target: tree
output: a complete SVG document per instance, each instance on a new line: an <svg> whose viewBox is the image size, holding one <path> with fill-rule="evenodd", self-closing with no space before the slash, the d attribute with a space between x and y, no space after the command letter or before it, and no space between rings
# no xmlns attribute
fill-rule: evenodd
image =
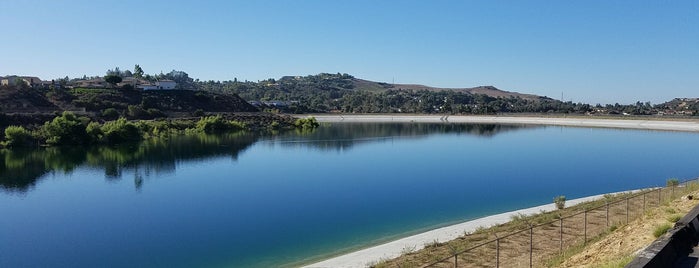
<svg viewBox="0 0 699 268"><path fill-rule="evenodd" d="M136 64L134 68L134 69L133 73L134 77L138 78L142 78L144 74L144 72L142 68L137 64Z"/></svg>
<svg viewBox="0 0 699 268"><path fill-rule="evenodd" d="M31 145L33 138L30 132L21 126L8 126L5 130L5 139L6 141L2 143L8 147L21 146Z"/></svg>
<svg viewBox="0 0 699 268"><path fill-rule="evenodd" d="M73 113L65 111L61 116L56 117L51 121L44 124L40 130L42 136L45 140L46 144L53 145L72 145L89 143L90 141L87 136L86 127L80 119L76 117Z"/></svg>
<svg viewBox="0 0 699 268"><path fill-rule="evenodd" d="M104 79L107 83L112 84L112 86L114 86L122 81L122 79L120 76L111 74L105 76Z"/></svg>
<svg viewBox="0 0 699 268"><path fill-rule="evenodd" d="M558 210L559 209L563 209L565 206L566 197L562 195L554 198L554 203Z"/></svg>

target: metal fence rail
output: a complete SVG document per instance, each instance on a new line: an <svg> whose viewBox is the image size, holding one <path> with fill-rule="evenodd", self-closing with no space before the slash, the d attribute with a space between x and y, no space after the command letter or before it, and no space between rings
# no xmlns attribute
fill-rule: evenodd
<svg viewBox="0 0 699 268"><path fill-rule="evenodd" d="M447 257L437 260L422 267L512 267L534 267L555 256L564 254L566 250L574 246L583 245L595 237L609 230L613 226L626 225L631 221L642 216L647 209L658 207L674 198L699 188L699 178L681 182L677 185L656 188L647 190L613 201L544 223L535 225L530 224L526 228L504 235L493 234L496 238L488 240L474 246L454 253Z"/></svg>

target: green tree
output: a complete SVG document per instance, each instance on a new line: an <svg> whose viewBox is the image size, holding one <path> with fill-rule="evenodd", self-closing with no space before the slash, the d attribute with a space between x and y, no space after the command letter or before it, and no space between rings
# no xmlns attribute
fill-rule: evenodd
<svg viewBox="0 0 699 268"><path fill-rule="evenodd" d="M107 108L102 111L102 117L109 120L114 120L118 118L119 117L119 113L115 108L109 107L111 108Z"/></svg>
<svg viewBox="0 0 699 268"><path fill-rule="evenodd" d="M211 116L202 118L197 122L196 126L196 130L208 134L219 133L227 131L231 131L240 130L244 129L244 125L241 123L233 121L229 121L225 119L219 115L215 116Z"/></svg>
<svg viewBox="0 0 699 268"><path fill-rule="evenodd" d="M65 111L61 116L56 117L51 121L46 123L41 127L40 132L42 137L48 145L65 145L84 144L92 142L88 137L86 131L86 127L73 113Z"/></svg>
<svg viewBox="0 0 699 268"><path fill-rule="evenodd" d="M554 198L554 203L558 210L559 209L563 209L565 206L566 197L562 195Z"/></svg>
<svg viewBox="0 0 699 268"><path fill-rule="evenodd" d="M3 142L3 146L11 147L26 146L32 144L33 138L30 132L21 126L8 126L5 130L5 142Z"/></svg>
<svg viewBox="0 0 699 268"><path fill-rule="evenodd" d="M137 141L141 140L142 136L139 130L133 123L129 122L123 117L115 121L108 122L103 125L101 129L103 136L107 143L113 144L131 141Z"/></svg>
<svg viewBox="0 0 699 268"><path fill-rule="evenodd" d="M108 75L107 74L104 78L105 81L113 86L114 86L119 83L122 82L122 78L120 76L112 74Z"/></svg>
<svg viewBox="0 0 699 268"><path fill-rule="evenodd" d="M134 68L134 69L133 73L134 77L138 78L142 78L144 74L144 72L142 68L137 64L136 64Z"/></svg>

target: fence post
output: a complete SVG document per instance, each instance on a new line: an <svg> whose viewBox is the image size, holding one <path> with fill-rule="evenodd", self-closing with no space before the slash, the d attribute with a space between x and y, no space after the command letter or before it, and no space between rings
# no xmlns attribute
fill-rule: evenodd
<svg viewBox="0 0 699 268"><path fill-rule="evenodd" d="M606 212L605 216L606 222L606 226L609 227L609 201L607 200L605 201L606 207Z"/></svg>
<svg viewBox="0 0 699 268"><path fill-rule="evenodd" d="M500 250L499 246L500 242L499 243L499 238L496 233L495 235L496 237L496 250L495 267L498 268L499 268L499 257L500 253L499 250Z"/></svg>
<svg viewBox="0 0 699 268"><path fill-rule="evenodd" d="M660 207L662 202L661 197L661 195L662 187L659 187L658 190L658 207Z"/></svg>
<svg viewBox="0 0 699 268"><path fill-rule="evenodd" d="M533 266L533 227L530 223L530 245L529 267L532 268Z"/></svg>
<svg viewBox="0 0 699 268"><path fill-rule="evenodd" d="M585 210L584 211L584 245L586 245L587 239L587 211L588 213L587 209Z"/></svg>
<svg viewBox="0 0 699 268"><path fill-rule="evenodd" d="M456 254L454 254L454 267L457 268L458 266L458 253Z"/></svg>
<svg viewBox="0 0 699 268"><path fill-rule="evenodd" d="M629 222L629 197L626 197L626 224L630 223Z"/></svg>
<svg viewBox="0 0 699 268"><path fill-rule="evenodd" d="M646 196L647 192L644 192L643 195L643 213L645 213L646 207Z"/></svg>
<svg viewBox="0 0 699 268"><path fill-rule="evenodd" d="M563 219L562 215L559 214L559 218L560 224L559 223L560 231L560 254L563 255Z"/></svg>
<svg viewBox="0 0 699 268"><path fill-rule="evenodd" d="M671 187L671 195L670 199L673 199L675 195L675 187L677 186L673 185Z"/></svg>

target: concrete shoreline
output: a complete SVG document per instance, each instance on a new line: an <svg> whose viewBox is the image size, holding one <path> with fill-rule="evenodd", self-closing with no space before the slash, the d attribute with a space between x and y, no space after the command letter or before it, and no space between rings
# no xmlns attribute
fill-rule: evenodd
<svg viewBox="0 0 699 268"><path fill-rule="evenodd" d="M322 261L311 264L303 267L312 268L331 268L339 267L346 268L367 267L371 264L376 263L384 259L390 259L398 257L405 248L415 248L416 251L424 248L424 245L435 241L444 242L452 240L461 236L466 232L472 232L481 227L490 227L494 225L505 223L510 221L512 216L521 215L532 215L556 210L556 206L553 203L534 207L516 210L480 218L424 232L379 245L360 250ZM605 195L595 195L566 201L566 206L573 206L578 204L603 198Z"/></svg>
<svg viewBox="0 0 699 268"><path fill-rule="evenodd" d="M405 122L440 123L441 122L458 123L515 124L550 125L583 127L619 128L626 129L657 130L672 131L695 132L699 132L699 121L678 121L623 119L570 118L530 117L508 116L480 116L440 115L403 115L399 114L395 115L388 114L378 115L360 115L318 114L313 116L320 122L331 122L335 123L344 122L364 122L368 123Z"/></svg>

